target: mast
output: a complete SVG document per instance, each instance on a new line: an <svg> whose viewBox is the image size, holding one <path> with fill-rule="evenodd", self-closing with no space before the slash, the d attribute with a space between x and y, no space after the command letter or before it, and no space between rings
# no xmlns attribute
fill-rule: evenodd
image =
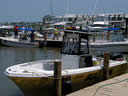
<svg viewBox="0 0 128 96"><path fill-rule="evenodd" d="M98 1L98 0L96 0L95 3L94 8L92 14L93 16L95 13L97 7Z"/></svg>
<svg viewBox="0 0 128 96"><path fill-rule="evenodd" d="M66 4L67 2L66 6L67 4L66 9L66 14L70 13L69 12L69 0L67 0Z"/></svg>
<svg viewBox="0 0 128 96"><path fill-rule="evenodd" d="M50 0L50 13L52 17L54 15L53 8L53 0Z"/></svg>

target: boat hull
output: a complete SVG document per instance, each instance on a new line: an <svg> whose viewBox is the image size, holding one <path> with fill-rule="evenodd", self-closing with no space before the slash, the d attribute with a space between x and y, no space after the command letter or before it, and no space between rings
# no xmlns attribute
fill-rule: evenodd
<svg viewBox="0 0 128 96"><path fill-rule="evenodd" d="M121 42L123 43L113 44L115 43L109 44L110 43L106 44L102 44L102 42L100 45L96 44L98 45L94 44L91 44L90 46L90 50L93 52L104 52L102 53L107 52L128 52L128 41L127 43L123 42L125 43Z"/></svg>
<svg viewBox="0 0 128 96"><path fill-rule="evenodd" d="M22 47L26 48L30 48L39 47L39 46L38 42L33 42L27 43L20 41L18 42L6 40L1 39L1 44L6 46L13 47L19 47L24 48Z"/></svg>
<svg viewBox="0 0 128 96"><path fill-rule="evenodd" d="M24 96L55 96L52 94L55 94L55 90L54 81L53 77L9 77L9 79L10 79L14 82L15 82L17 86L21 89L24 94ZM62 76L62 86L63 94L68 94L68 93L76 91L80 89L91 85L101 81L103 80L103 70L95 70L95 71L78 74L65 76ZM126 73L127 69L127 64L124 64L116 66L110 68L109 71L109 77L112 78L116 76L118 76L122 74Z"/></svg>

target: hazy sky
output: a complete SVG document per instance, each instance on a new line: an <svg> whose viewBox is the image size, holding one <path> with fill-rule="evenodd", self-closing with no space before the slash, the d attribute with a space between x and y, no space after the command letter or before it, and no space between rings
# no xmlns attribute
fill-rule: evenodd
<svg viewBox="0 0 128 96"><path fill-rule="evenodd" d="M51 6L50 8L51 3L49 2L52 2L52 7L54 15L64 15L66 13L83 13L92 14L92 13L94 9L95 3L97 6L96 9L95 13L113 13L111 12L118 13L128 13L128 0L97 0L97 5L96 3L96 0L68 0L69 3L68 3L67 5L67 0L1 0L0 5L0 22L17 21L42 21L42 18L43 16L51 13ZM69 5L69 9L67 6ZM68 12L67 9L67 7L68 8Z"/></svg>

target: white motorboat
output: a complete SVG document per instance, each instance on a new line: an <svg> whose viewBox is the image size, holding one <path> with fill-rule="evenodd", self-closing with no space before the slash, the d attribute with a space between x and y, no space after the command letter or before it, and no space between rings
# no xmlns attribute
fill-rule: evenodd
<svg viewBox="0 0 128 96"><path fill-rule="evenodd" d="M62 57L61 61L62 63L62 93L65 94L72 92L93 84L99 82L103 80L103 76L104 72L102 68L103 66L103 59L98 57L93 58L90 54L89 56L88 38L88 34L87 34L83 32L73 32L65 31L62 50L61 49ZM42 95L49 96L53 96L53 95L55 91L53 70L54 70L54 60L40 60L42 61L29 62L21 64L15 65L8 67L5 71L5 75L14 82L15 82L17 86L21 89L25 96L44 96ZM109 78L116 77L114 76L120 75L126 72L127 67L127 62L124 60L120 61L116 61L110 60L109 71ZM84 48L81 48L81 41L82 41L85 40L87 41L87 46L84 50ZM65 93L65 88L68 91L69 92Z"/></svg>
<svg viewBox="0 0 128 96"><path fill-rule="evenodd" d="M122 32L111 32L109 33L110 35L109 34L108 36L108 32L102 32L104 33L100 33L100 37L99 38L97 34L97 37L96 34L91 34L94 36L95 40L91 39L93 40L90 40L90 49L93 53L94 51L97 52L103 52L101 53L108 52L120 52L118 53L122 52L120 53L124 52L128 52L128 39L125 39L122 34Z"/></svg>
<svg viewBox="0 0 128 96"><path fill-rule="evenodd" d="M0 37L1 44L6 46L13 47L20 47L24 48L22 47L26 48L30 48L39 47L39 42L30 42L30 40L20 40L16 38L12 37Z"/></svg>
<svg viewBox="0 0 128 96"><path fill-rule="evenodd" d="M108 28L109 24L107 21L97 21L93 22L94 23L90 26L89 27L90 31L94 31L94 32L98 31L102 31L103 29Z"/></svg>
<svg viewBox="0 0 128 96"><path fill-rule="evenodd" d="M98 32L86 32L82 31L85 33L90 35L89 45L91 53L92 52L97 52L101 53L108 52L113 52L124 53L122 52L127 53L128 51L128 39L124 38L122 34L122 32L118 32L117 29L115 33L113 30L111 33L110 31L108 36L108 31ZM82 41L81 45L83 49L85 46L86 48L86 41ZM81 31L73 30L66 30L69 31L79 32ZM116 29L117 28L110 28L112 29Z"/></svg>
<svg viewBox="0 0 128 96"><path fill-rule="evenodd" d="M106 21L97 21L93 22L93 24L89 26L82 26L82 29L81 30L88 32L102 32L103 30L104 29L109 27L109 23Z"/></svg>

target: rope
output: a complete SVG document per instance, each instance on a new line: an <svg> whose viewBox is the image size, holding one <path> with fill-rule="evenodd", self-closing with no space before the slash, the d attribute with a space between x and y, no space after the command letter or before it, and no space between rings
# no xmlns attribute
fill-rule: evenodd
<svg viewBox="0 0 128 96"><path fill-rule="evenodd" d="M96 90L94 94L92 95L95 96L96 96L97 93L100 88L110 85L117 84L128 80L128 78L126 79L119 81L107 84L99 86Z"/></svg>

